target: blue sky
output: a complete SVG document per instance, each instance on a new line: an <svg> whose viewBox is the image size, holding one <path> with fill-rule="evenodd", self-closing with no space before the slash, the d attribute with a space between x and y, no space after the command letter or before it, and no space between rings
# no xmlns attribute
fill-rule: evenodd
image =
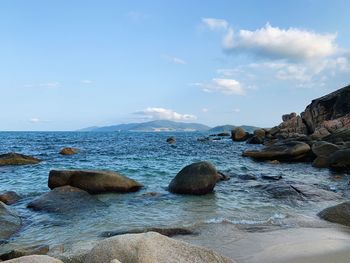
<svg viewBox="0 0 350 263"><path fill-rule="evenodd" d="M30 1L4 0L0 6L0 81L1 101L0 130L72 130L95 125L105 125L161 119L198 122L212 126L222 124L248 124L265 127L279 124L282 113L301 112L312 99L349 84L350 54L349 1L324 1L320 0L288 1L80 1Z"/></svg>

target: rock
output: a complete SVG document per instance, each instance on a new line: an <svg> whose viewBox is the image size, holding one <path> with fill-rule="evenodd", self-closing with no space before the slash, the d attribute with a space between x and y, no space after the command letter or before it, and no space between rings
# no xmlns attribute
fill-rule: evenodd
<svg viewBox="0 0 350 263"><path fill-rule="evenodd" d="M324 157L318 156L320 157L316 157L314 161L312 162L312 166L318 168L328 168L329 166L329 159L328 157Z"/></svg>
<svg viewBox="0 0 350 263"><path fill-rule="evenodd" d="M4 154L1 154L0 157L0 166L11 165L19 165L36 164L40 162L41 162L41 160L30 156L22 155L24 154L12 153L8 153Z"/></svg>
<svg viewBox="0 0 350 263"><path fill-rule="evenodd" d="M341 197L336 193L322 189L307 185L295 184L281 183L277 183L266 184L268 185L258 186L258 187L272 195L273 198L280 199L304 200L313 201L327 201L336 200Z"/></svg>
<svg viewBox="0 0 350 263"><path fill-rule="evenodd" d="M258 129L254 130L254 135L260 138L265 138L266 134L266 133L265 129Z"/></svg>
<svg viewBox="0 0 350 263"><path fill-rule="evenodd" d="M121 175L118 173L110 171L88 170L50 170L49 176L48 185L51 190L57 187L68 185L82 189L92 194L111 192L134 192L138 190L144 186L134 180Z"/></svg>
<svg viewBox="0 0 350 263"><path fill-rule="evenodd" d="M244 141L248 139L249 135L244 129L240 127L236 127L232 132L231 135L232 133L232 140L235 141Z"/></svg>
<svg viewBox="0 0 350 263"><path fill-rule="evenodd" d="M325 126L329 130L333 132L338 129L343 127L350 128L350 85L320 98L313 100L306 108L302 116L303 120L305 123L309 132L309 133L313 133L317 127ZM332 121L334 125L334 120L338 120L338 127L332 128L332 124L328 123L328 124L324 121Z"/></svg>
<svg viewBox="0 0 350 263"><path fill-rule="evenodd" d="M218 181L226 181L230 180L230 176L227 175L220 171L217 171Z"/></svg>
<svg viewBox="0 0 350 263"><path fill-rule="evenodd" d="M308 155L311 149L309 145L303 142L293 141L286 141L282 142L273 144L275 145L268 146L264 148L260 151L244 151L243 156L249 157L260 160L267 160L290 161L304 161Z"/></svg>
<svg viewBox="0 0 350 263"><path fill-rule="evenodd" d="M293 113L282 115L282 121L285 122L294 118L298 116L297 115L294 111Z"/></svg>
<svg viewBox="0 0 350 263"><path fill-rule="evenodd" d="M96 245L87 256L85 263L93 263L110 262L116 259L124 263L149 263L153 262L162 263L174 262L189 263L199 263L203 262L222 263L234 263L229 259L224 257L211 250L199 247L180 241L172 239L154 232L149 232L142 234L130 234L113 237L103 240Z"/></svg>
<svg viewBox="0 0 350 263"><path fill-rule="evenodd" d="M170 144L172 144L176 143L176 141L175 137L171 136L172 137L167 138L166 142Z"/></svg>
<svg viewBox="0 0 350 263"><path fill-rule="evenodd" d="M169 191L173 193L182 194L186 194L201 195L206 194L212 192L218 179L217 171L215 167L211 163L207 162L198 162L189 165L183 168L175 177L169 184Z"/></svg>
<svg viewBox="0 0 350 263"><path fill-rule="evenodd" d="M40 246L35 246L23 248L15 249L7 252L0 255L0 259L3 260L8 260L25 256L34 255L44 255L48 253L49 251L49 246L47 245L38 245Z"/></svg>
<svg viewBox="0 0 350 263"><path fill-rule="evenodd" d="M280 175L262 175L261 178L265 180L269 180L276 181L281 180L283 177Z"/></svg>
<svg viewBox="0 0 350 263"><path fill-rule="evenodd" d="M63 263L62 261L45 255L32 255L28 256L25 256L17 258L11 260L5 261L3 262L10 263Z"/></svg>
<svg viewBox="0 0 350 263"><path fill-rule="evenodd" d="M19 230L21 226L21 220L17 213L11 208L7 206L7 205L0 201L0 240L4 240L8 238Z"/></svg>
<svg viewBox="0 0 350 263"><path fill-rule="evenodd" d="M350 226L350 202L348 201L325 209L318 213L318 216L323 219L331 222L340 224L348 226Z"/></svg>
<svg viewBox="0 0 350 263"><path fill-rule="evenodd" d="M84 210L88 210L98 208L105 208L106 205L87 192L78 188L70 186L61 186L63 187L58 187L49 192L44 194L30 202L27 207L37 211L41 211L61 213L72 212L78 212Z"/></svg>
<svg viewBox="0 0 350 263"><path fill-rule="evenodd" d="M242 180L257 180L257 177L255 175L249 174L242 174L238 175L238 178Z"/></svg>
<svg viewBox="0 0 350 263"><path fill-rule="evenodd" d="M329 166L332 168L342 170L349 170L350 168L350 147L349 149L341 150L337 151L330 155L328 159L329 163Z"/></svg>
<svg viewBox="0 0 350 263"><path fill-rule="evenodd" d="M185 228L147 228L145 229L135 229L127 231L110 231L104 232L99 236L104 237L110 237L118 235L131 234L135 234L151 232L155 232L165 236L170 237L181 235L192 235L196 234L196 233L189 229Z"/></svg>
<svg viewBox="0 0 350 263"><path fill-rule="evenodd" d="M329 135L323 138L323 140L334 144L334 143L345 142L349 142L350 140L350 128L342 128L344 129L340 129Z"/></svg>
<svg viewBox="0 0 350 263"><path fill-rule="evenodd" d="M263 144L264 142L264 138L254 135L255 136L253 136L248 139L247 138L247 143L250 144Z"/></svg>
<svg viewBox="0 0 350 263"><path fill-rule="evenodd" d="M341 149L336 145L323 141L318 141L312 145L312 150L315 155L319 157L327 157L333 153Z"/></svg>
<svg viewBox="0 0 350 263"><path fill-rule="evenodd" d="M231 134L227 132L221 132L223 133L218 133L217 136L222 137L226 137L231 136Z"/></svg>
<svg viewBox="0 0 350 263"><path fill-rule="evenodd" d="M78 153L78 149L76 148L67 147L60 150L62 151L58 152L62 155L73 155Z"/></svg>
<svg viewBox="0 0 350 263"><path fill-rule="evenodd" d="M8 205L10 205L16 203L21 198L16 192L12 191L8 191L6 192L0 193L0 201Z"/></svg>
<svg viewBox="0 0 350 263"><path fill-rule="evenodd" d="M277 160L268 160L267 163L272 164L279 164L281 163Z"/></svg>
<svg viewBox="0 0 350 263"><path fill-rule="evenodd" d="M281 124L276 127L275 127L270 130L270 134L278 138L286 139L287 138L296 138L307 134L307 128L302 119L302 118L294 113L288 115L284 115L284 120Z"/></svg>

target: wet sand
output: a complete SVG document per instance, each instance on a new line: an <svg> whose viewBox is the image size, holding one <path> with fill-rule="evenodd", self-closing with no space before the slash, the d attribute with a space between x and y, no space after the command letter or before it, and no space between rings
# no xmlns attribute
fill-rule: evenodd
<svg viewBox="0 0 350 263"><path fill-rule="evenodd" d="M350 262L350 228L333 225L325 227L303 227L284 229L268 229L264 228L256 229L252 232L253 229L239 229L231 224L224 223L220 224L213 224L200 227L200 234L196 236L185 236L176 238L198 245L213 249L239 263L315 263L321 263L325 262L330 263L345 263Z"/></svg>

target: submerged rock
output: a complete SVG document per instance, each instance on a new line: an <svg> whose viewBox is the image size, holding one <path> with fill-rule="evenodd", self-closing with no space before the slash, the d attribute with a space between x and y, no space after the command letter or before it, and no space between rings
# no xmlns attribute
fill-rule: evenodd
<svg viewBox="0 0 350 263"><path fill-rule="evenodd" d="M21 225L21 220L17 213L11 208L7 206L7 205L0 201L0 240L2 239L4 240L8 238L20 229Z"/></svg>
<svg viewBox="0 0 350 263"><path fill-rule="evenodd" d="M180 241L172 239L154 232L149 232L142 234L130 234L113 237L103 240L96 245L86 257L86 263L93 263L110 262L116 259L124 263L148 263L152 262L163 263L175 262L190 263L199 263L203 262L220 263L233 263L233 261L218 254L211 250L199 247Z"/></svg>
<svg viewBox="0 0 350 263"><path fill-rule="evenodd" d="M36 164L40 162L41 162L41 160L33 157L21 154L15 153L7 153L5 154L1 154L0 157L0 166L11 165L19 165Z"/></svg>
<svg viewBox="0 0 350 263"><path fill-rule="evenodd" d="M118 173L110 171L88 170L51 170L49 174L48 185L51 190L57 187L68 185L82 189L92 194L102 193L109 192L134 192L139 190L143 185L134 180L127 177L123 176Z"/></svg>
<svg viewBox="0 0 350 263"><path fill-rule="evenodd" d="M264 148L260 151L245 151L242 156L250 157L254 159L263 160L268 160L289 161L304 161L304 159L308 157L311 149L309 145L303 142L295 141L283 141Z"/></svg>
<svg viewBox="0 0 350 263"><path fill-rule="evenodd" d="M12 191L5 191L7 192L0 193L0 201L8 205L10 205L16 203L21 198L16 192Z"/></svg>
<svg viewBox="0 0 350 263"><path fill-rule="evenodd" d="M219 178L216 168L212 164L208 162L198 162L187 166L182 169L169 184L169 191L173 193L182 194L186 194L201 195L206 194L212 192Z"/></svg>
<svg viewBox="0 0 350 263"><path fill-rule="evenodd" d="M34 246L22 248L14 249L0 255L0 259L3 260L8 260L25 256L34 255L44 255L48 253L49 251L49 246L47 245L40 245L38 246Z"/></svg>
<svg viewBox="0 0 350 263"><path fill-rule="evenodd" d="M119 235L130 234L135 234L151 232L155 232L165 236L170 237L181 235L192 235L196 234L195 232L189 229L185 228L148 228L144 229L134 229L127 231L111 231L103 232L100 237L110 237Z"/></svg>
<svg viewBox="0 0 350 263"><path fill-rule="evenodd" d="M77 148L67 147L60 150L62 151L58 152L62 155L73 155L78 153L78 149Z"/></svg>
<svg viewBox="0 0 350 263"><path fill-rule="evenodd" d="M45 255L32 255L30 256L25 256L17 258L10 260L4 262L8 263L63 263L62 261Z"/></svg>
<svg viewBox="0 0 350 263"><path fill-rule="evenodd" d="M61 213L70 212L78 212L84 210L89 210L94 209L100 207L107 207L104 203L100 201L96 198L85 191L71 186L61 186L63 187L58 187L49 192L44 194L30 202L27 207L37 211L41 211Z"/></svg>
<svg viewBox="0 0 350 263"><path fill-rule="evenodd" d="M172 137L167 138L166 142L169 144L173 144L176 143L176 138L174 136L170 136Z"/></svg>
<svg viewBox="0 0 350 263"><path fill-rule="evenodd" d="M331 222L340 224L348 226L350 226L350 202L348 201L325 209L318 213L318 216L323 219Z"/></svg>

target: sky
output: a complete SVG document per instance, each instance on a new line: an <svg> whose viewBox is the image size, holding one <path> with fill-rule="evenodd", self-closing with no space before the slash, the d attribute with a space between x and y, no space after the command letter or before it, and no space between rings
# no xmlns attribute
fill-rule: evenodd
<svg viewBox="0 0 350 263"><path fill-rule="evenodd" d="M0 130L48 131L73 130L91 126L100 126L160 119L202 123L211 126L227 124L270 127L280 123L282 114L293 112L301 113L312 100L349 84L350 80L350 1L297 0L199 1L133 1L53 0L49 1L3 0L0 5Z"/></svg>

